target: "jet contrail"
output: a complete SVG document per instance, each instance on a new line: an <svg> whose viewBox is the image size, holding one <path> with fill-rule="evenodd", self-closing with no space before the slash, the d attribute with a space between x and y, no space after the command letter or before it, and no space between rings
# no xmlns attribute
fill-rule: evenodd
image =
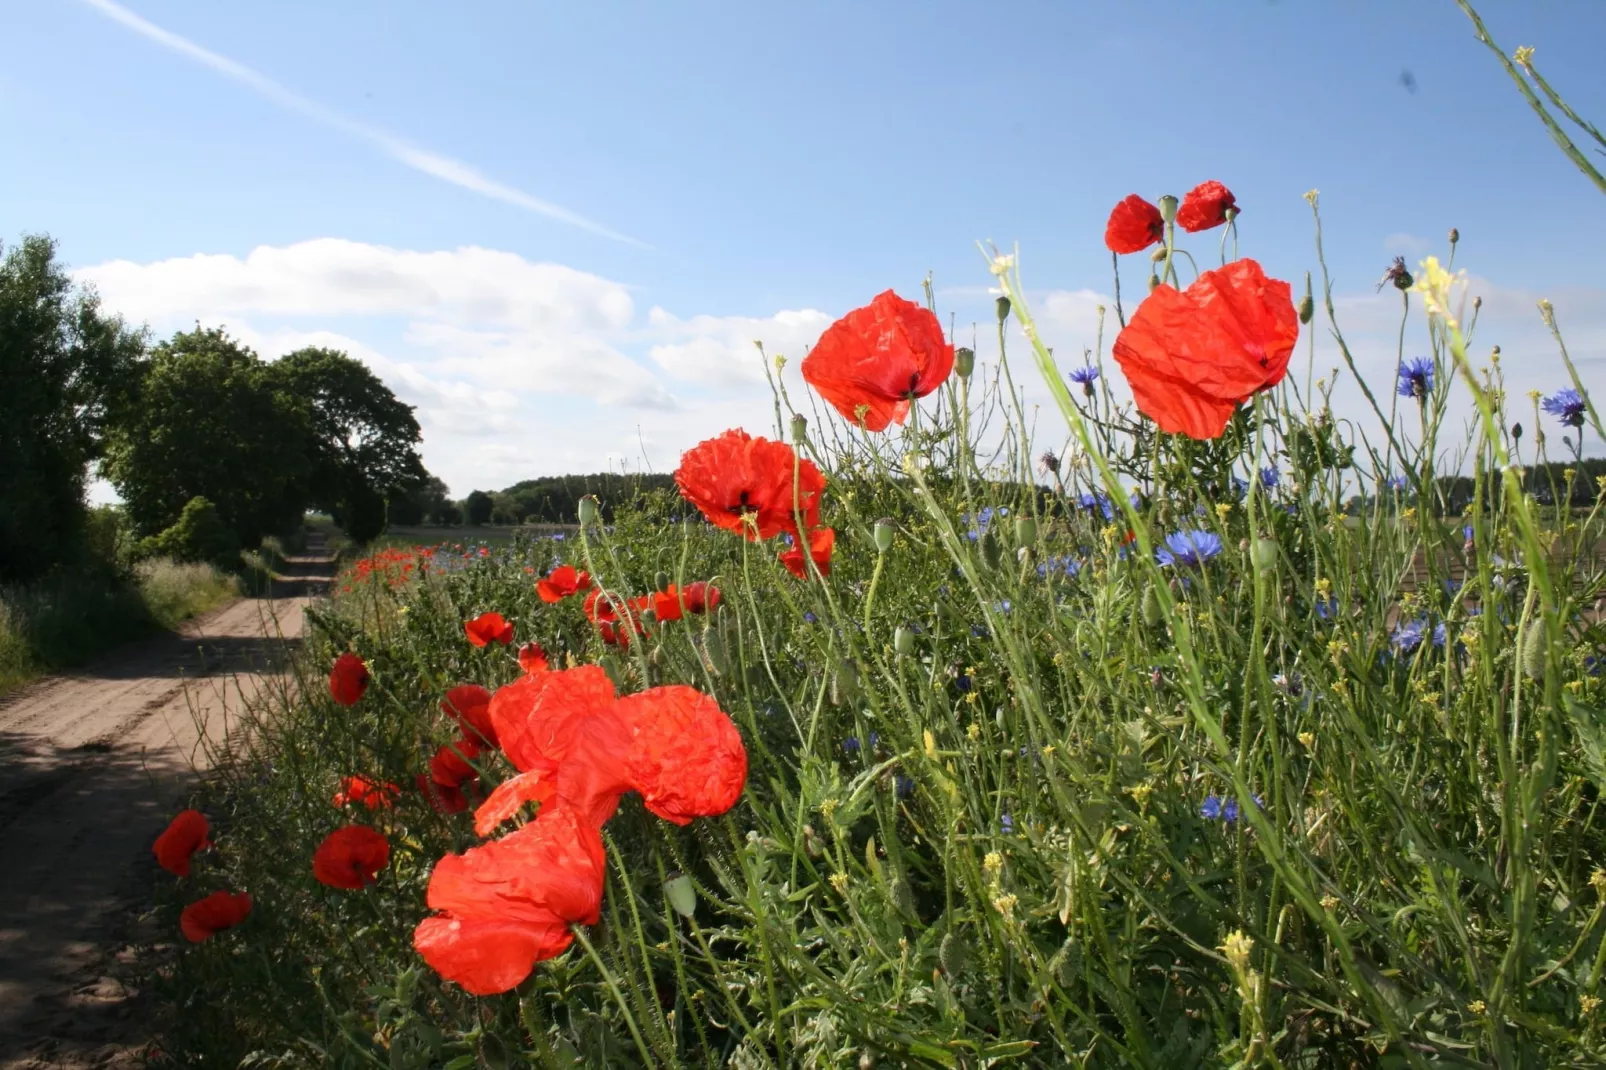
<svg viewBox="0 0 1606 1070"><path fill-rule="evenodd" d="M142 18L112 0L83 0L88 6L142 36L207 67L251 89L280 106L373 145L399 163L457 187L552 218L614 240L646 248L642 242L609 229L571 211L489 178L469 165L419 147L385 131L358 122L307 99L250 68L200 46Z"/></svg>

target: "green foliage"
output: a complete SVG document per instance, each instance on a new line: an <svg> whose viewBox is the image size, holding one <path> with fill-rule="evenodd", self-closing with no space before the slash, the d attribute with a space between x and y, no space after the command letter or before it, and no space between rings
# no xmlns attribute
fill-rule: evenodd
<svg viewBox="0 0 1606 1070"><path fill-rule="evenodd" d="M405 526L416 526L427 523L441 525L460 521L461 514L450 500L447 485L436 476L427 475L408 488L392 493L387 501L387 512L390 523Z"/></svg>
<svg viewBox="0 0 1606 1070"><path fill-rule="evenodd" d="M179 562L203 562L227 568L234 565L240 548L233 533L223 521L214 505L206 497L197 496L186 503L177 521L159 534L141 540L138 553L141 558L166 557Z"/></svg>
<svg viewBox="0 0 1606 1070"><path fill-rule="evenodd" d="M580 498L588 496L597 498L604 521L611 522L617 507L641 501L642 496L657 491L673 491L673 477L664 474L644 473L634 474L598 473L587 475L548 477L522 481L492 495L500 522L517 524L532 523L572 524L576 520Z"/></svg>
<svg viewBox="0 0 1606 1070"><path fill-rule="evenodd" d="M84 492L86 466L100 455L107 424L125 404L124 386L135 377L143 346L142 335L125 328L120 319L103 315L92 292L75 288L50 239L33 235L9 250L0 265L0 398L0 580L26 580L73 557L85 521Z"/></svg>
<svg viewBox="0 0 1606 1070"><path fill-rule="evenodd" d="M385 530L387 522L387 506L385 496L362 480L354 480L341 504L333 516L355 544L366 545L379 537Z"/></svg>
<svg viewBox="0 0 1606 1070"><path fill-rule="evenodd" d="M463 508L466 521L469 525L476 526L484 525L491 520L494 504L490 495L483 491L475 490L470 493L464 501Z"/></svg>
<svg viewBox="0 0 1606 1070"><path fill-rule="evenodd" d="M265 534L289 531L301 521L311 469L309 412L302 402L278 390L263 361L220 329L196 329L156 345L126 416L114 428L108 451L107 473L123 498L137 532L155 536L175 523L189 500L207 497L241 546L255 546Z"/></svg>

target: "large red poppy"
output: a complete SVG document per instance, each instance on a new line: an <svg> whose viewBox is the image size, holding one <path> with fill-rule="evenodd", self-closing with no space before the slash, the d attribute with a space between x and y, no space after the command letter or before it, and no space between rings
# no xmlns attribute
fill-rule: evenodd
<svg viewBox="0 0 1606 1070"><path fill-rule="evenodd" d="M683 496L697 507L715 525L753 539L769 539L783 531L795 530L794 504L801 511L806 526L815 526L826 479L809 459L798 460L792 446L748 434L737 428L700 443L685 453L673 477ZM794 496L794 464L797 476Z"/></svg>
<svg viewBox="0 0 1606 1070"><path fill-rule="evenodd" d="M497 612L488 612L464 623L465 632L470 643L477 648L482 648L493 642L507 645L512 642L514 631L513 625Z"/></svg>
<svg viewBox="0 0 1606 1070"><path fill-rule="evenodd" d="M252 900L249 894L217 891L185 907L180 915L180 927L184 936L192 942L201 942L215 934L238 925L248 916L252 908Z"/></svg>
<svg viewBox="0 0 1606 1070"><path fill-rule="evenodd" d="M190 873L192 856L196 851L212 846L209 836L209 823L204 815L193 809L186 809L175 816L167 827L157 838L153 846L153 852L160 866L176 876L185 877Z"/></svg>
<svg viewBox="0 0 1606 1070"><path fill-rule="evenodd" d="M314 877L325 885L339 889L360 890L375 882L377 872L387 864L390 851L387 839L373 828L361 825L348 825L335 830L328 835L314 852L312 864Z"/></svg>
<svg viewBox="0 0 1606 1070"><path fill-rule="evenodd" d="M1282 380L1299 333L1298 319L1288 282L1268 278L1255 260L1243 259L1203 274L1184 292L1162 284L1145 299L1116 341L1112 351L1128 380L1139 411L1155 420L1162 430L1199 439L1218 438L1238 405Z"/></svg>
<svg viewBox="0 0 1606 1070"><path fill-rule="evenodd" d="M1229 209L1236 211L1235 197L1228 188L1218 181L1210 180L1197 186L1185 195L1176 216L1176 223L1188 232L1198 232L1212 228L1226 222Z"/></svg>
<svg viewBox="0 0 1606 1070"><path fill-rule="evenodd" d="M565 670L525 676L498 689L490 702L491 718L504 753L519 771L541 770L552 771L570 755L580 737L582 727L591 719L608 715L615 700L615 687L601 666L588 665Z"/></svg>
<svg viewBox="0 0 1606 1070"><path fill-rule="evenodd" d="M747 757L740 733L714 699L690 687L668 684L620 699L616 706L632 730L625 770L630 787L641 794L648 810L681 826L697 817L718 815L730 809L742 794L747 770Z"/></svg>
<svg viewBox="0 0 1606 1070"><path fill-rule="evenodd" d="M508 991L526 978L537 962L560 954L572 942L571 924L595 924L599 918L605 871L604 848L597 828L564 807L544 807L536 821L496 841L442 858L432 873L427 893L428 907L441 913L420 922L414 933L414 946L431 967L476 996Z"/></svg>
<svg viewBox="0 0 1606 1070"><path fill-rule="evenodd" d="M440 708L458 723L465 739L494 748L498 746L497 737L489 713L491 693L481 685L469 684L449 689Z"/></svg>
<svg viewBox="0 0 1606 1070"><path fill-rule="evenodd" d="M556 603L567 597L590 588L593 582L588 572L576 570L574 566L566 564L555 569L546 577L537 582L536 589L539 596L545 603Z"/></svg>
<svg viewBox="0 0 1606 1070"><path fill-rule="evenodd" d="M373 780L360 775L347 777L342 780L339 789L332 798L332 804L336 807L342 807L354 803L358 803L372 810L390 807L400 790L395 784Z"/></svg>
<svg viewBox="0 0 1606 1070"><path fill-rule="evenodd" d="M868 430L882 431L891 423L904 424L913 401L934 392L948 377L954 365L954 347L944 338L940 322L931 311L888 290L876 296L868 306L854 310L828 327L801 363L804 379L849 421Z"/></svg>
<svg viewBox="0 0 1606 1070"><path fill-rule="evenodd" d="M332 665L329 680L330 693L334 701L341 706L350 707L360 700L370 681L370 675L361 657L349 651L338 656Z"/></svg>
<svg viewBox="0 0 1606 1070"><path fill-rule="evenodd" d="M830 563L834 547L835 533L833 528L816 528L808 534L808 551L821 575L830 576ZM809 578L801 544L795 541L791 548L781 552L778 556L781 563L795 576L800 579Z"/></svg>
<svg viewBox="0 0 1606 1070"><path fill-rule="evenodd" d="M1159 208L1135 193L1121 200L1112 211L1107 222L1105 237L1107 248L1118 254L1136 253L1164 239L1164 221Z"/></svg>

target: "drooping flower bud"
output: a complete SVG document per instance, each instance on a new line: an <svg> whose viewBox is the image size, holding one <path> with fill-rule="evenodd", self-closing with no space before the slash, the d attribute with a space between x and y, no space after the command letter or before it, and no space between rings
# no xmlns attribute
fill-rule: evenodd
<svg viewBox="0 0 1606 1070"><path fill-rule="evenodd" d="M581 498L578 504L578 520L581 526L586 526L596 523L598 516L598 510L596 498L590 495Z"/></svg>
<svg viewBox="0 0 1606 1070"><path fill-rule="evenodd" d="M1274 566L1278 559L1278 546L1274 540L1261 538L1254 540L1251 549L1251 561L1257 569L1268 569Z"/></svg>
<svg viewBox="0 0 1606 1070"><path fill-rule="evenodd" d="M666 591L673 580L667 572L661 570L655 573L655 590L660 591Z"/></svg>
<svg viewBox="0 0 1606 1070"><path fill-rule="evenodd" d="M677 872L666 881L664 888L668 901L677 914L688 919L694 916L697 902L696 890L691 879L685 875Z"/></svg>
<svg viewBox="0 0 1606 1070"><path fill-rule="evenodd" d="M856 667L850 658L840 662L832 676L831 685L833 704L839 706L853 702L859 695L859 679Z"/></svg>
<svg viewBox="0 0 1606 1070"><path fill-rule="evenodd" d="M807 425L807 418L801 414L794 413L791 418L790 425L791 439L794 444L801 445L806 441Z"/></svg>
<svg viewBox="0 0 1606 1070"><path fill-rule="evenodd" d="M945 974L951 979L958 978L964 971L968 962L968 948L962 937L955 931L950 931L943 938L939 946L939 961Z"/></svg>
<svg viewBox="0 0 1606 1070"><path fill-rule="evenodd" d="M955 350L955 372L962 378L968 379L974 370L975 354L969 347L960 347Z"/></svg>
<svg viewBox="0 0 1606 1070"><path fill-rule="evenodd" d="M1159 200L1158 205L1162 219L1168 224L1174 222L1179 208L1179 199L1173 195L1164 195Z"/></svg>
<svg viewBox="0 0 1606 1070"><path fill-rule="evenodd" d="M1152 627L1159 625L1163 617L1163 608L1156 592L1152 587L1147 587L1144 592L1141 602L1142 615L1145 623Z"/></svg>
<svg viewBox="0 0 1606 1070"><path fill-rule="evenodd" d="M1002 558L1002 547L993 532L989 530L982 535L981 544L984 560L989 568L997 568Z"/></svg>
<svg viewBox="0 0 1606 1070"><path fill-rule="evenodd" d="M996 300L995 305L997 318L1000 323L1006 321L1011 311L1011 304L1010 299L1006 296L999 296Z"/></svg>
<svg viewBox="0 0 1606 1070"><path fill-rule="evenodd" d="M1459 232L1457 228L1452 227L1449 232L1448 239L1450 244L1453 246L1457 244L1459 240Z"/></svg>
<svg viewBox="0 0 1606 1070"><path fill-rule="evenodd" d="M1305 292L1298 307L1298 316L1301 324L1310 324L1314 314L1314 304L1312 292L1310 272L1306 272L1306 281Z"/></svg>
<svg viewBox="0 0 1606 1070"><path fill-rule="evenodd" d="M1038 531L1036 518L1022 514L1015 519L1015 532L1017 545L1023 548L1036 545Z"/></svg>
<svg viewBox="0 0 1606 1070"><path fill-rule="evenodd" d="M883 518L877 521L873 529L873 540L878 553L886 553L892 547L895 535L895 528L892 520Z"/></svg>
<svg viewBox="0 0 1606 1070"><path fill-rule="evenodd" d="M1529 622L1521 653L1521 663L1523 671L1530 679L1538 681L1544 677L1547 639L1542 620L1536 617Z"/></svg>
<svg viewBox="0 0 1606 1070"><path fill-rule="evenodd" d="M1160 280L1158 276L1152 273L1150 274L1148 281L1148 291L1152 293L1160 286Z"/></svg>
<svg viewBox="0 0 1606 1070"><path fill-rule="evenodd" d="M900 626L895 629L894 636L894 651L900 655L912 655L915 651L915 638L913 632L908 627Z"/></svg>
<svg viewBox="0 0 1606 1070"><path fill-rule="evenodd" d="M1512 438L1517 441L1520 441L1523 433L1523 428L1520 422L1513 424L1511 430Z"/></svg>
<svg viewBox="0 0 1606 1070"><path fill-rule="evenodd" d="M1167 255L1167 251L1164 246L1158 246L1150 254L1151 263L1158 263L1164 261Z"/></svg>

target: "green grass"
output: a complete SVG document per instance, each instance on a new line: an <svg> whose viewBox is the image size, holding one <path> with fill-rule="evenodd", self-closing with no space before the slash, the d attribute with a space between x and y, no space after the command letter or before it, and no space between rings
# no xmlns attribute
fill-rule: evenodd
<svg viewBox="0 0 1606 1070"><path fill-rule="evenodd" d="M1294 374L1211 444L1104 431L1129 419L1103 397L1058 399L1078 451L1057 459L1052 489L1029 492L1036 456L1007 398L979 379L953 378L902 434L864 435L812 414L807 449L831 474L822 516L840 535L829 579L800 582L778 566L774 549L689 521L686 503L662 493L578 539L511 538L486 555L445 555L418 580L362 583L313 615L297 697L256 710L250 748L223 764L197 801L221 828L193 877L161 892L163 917L215 887L249 890L258 905L244 926L184 952L158 987L176 1007L164 1045L176 1062L197 1066L707 1066L1584 1067L1604 1060L1606 693L1600 512L1541 513L1507 470L1509 416L1493 408L1465 452L1476 495L1465 517L1407 489L1359 519L1340 515L1358 472L1308 441L1327 421L1325 388ZM512 992L478 1000L433 975L410 947L434 863L477 842L467 815L441 816L410 791L390 810L342 815L329 802L341 777L358 774L408 786L452 730L437 704L456 683L506 684L520 673L509 649L468 645L463 620L497 610L560 664L602 664L625 692L676 682L711 694L740 727L751 761L745 796L728 815L674 828L629 800L606 828L610 867L601 923ZM603 645L574 600L544 605L531 580L562 560L587 568L605 587L634 596L665 581L717 580L725 597L716 615L656 625L627 651ZM1439 387L1396 422L1390 463L1366 441L1349 441L1372 486L1394 471L1432 489L1466 347L1453 325L1434 320ZM348 819L373 823L390 838L392 861L376 888L339 893L314 882L308 859L321 838ZM1224 550L1199 568L1161 567L1149 551L1181 528L1217 534ZM322 676L346 648L366 658L374 683L355 708L334 707ZM999 461L981 466L971 413L1005 422ZM676 872L693 881L692 916L671 909L666 885ZM1266 466L1281 480L1240 493L1229 482ZM494 753L479 762L488 784L513 773ZM1030 313L1009 271L998 277L1022 319ZM1111 516L1078 502L1093 491L1111 496ZM871 532L885 519L894 537L881 552ZM1046 350L1026 353L1059 382Z"/></svg>
<svg viewBox="0 0 1606 1070"><path fill-rule="evenodd" d="M391 526L373 545L372 549L391 548L409 548L415 546L486 546L495 547L508 546L521 537L576 531L575 525L540 524L536 525L492 525L441 527L425 526Z"/></svg>

